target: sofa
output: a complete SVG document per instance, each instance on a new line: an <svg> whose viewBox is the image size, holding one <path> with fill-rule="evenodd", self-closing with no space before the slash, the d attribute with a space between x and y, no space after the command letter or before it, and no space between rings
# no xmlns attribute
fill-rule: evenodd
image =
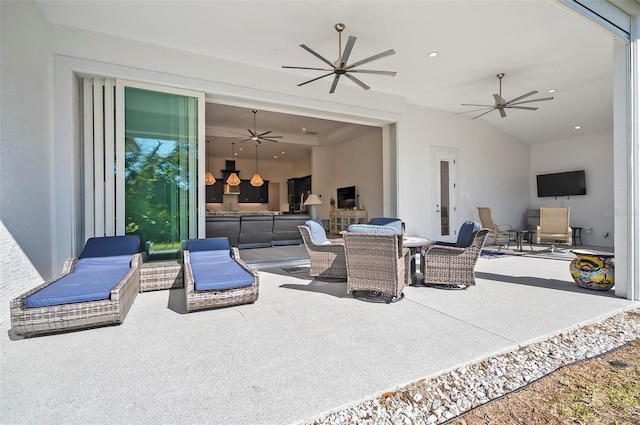
<svg viewBox="0 0 640 425"><path fill-rule="evenodd" d="M255 215L233 216L210 216L206 218L206 238L227 237L230 245L241 249L291 245L298 245L303 243L302 237L298 229L298 225L302 225L310 219L310 215L295 214L285 214L281 215Z"/></svg>

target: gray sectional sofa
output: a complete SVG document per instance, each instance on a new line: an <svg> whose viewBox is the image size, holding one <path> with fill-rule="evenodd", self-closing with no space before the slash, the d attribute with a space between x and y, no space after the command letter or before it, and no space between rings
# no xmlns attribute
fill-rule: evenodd
<svg viewBox="0 0 640 425"><path fill-rule="evenodd" d="M277 215L208 216L206 220L206 238L221 237L227 237L231 246L237 247L240 249L303 244L302 237L298 229L298 225L304 225L306 221L310 219L310 215L288 214Z"/></svg>

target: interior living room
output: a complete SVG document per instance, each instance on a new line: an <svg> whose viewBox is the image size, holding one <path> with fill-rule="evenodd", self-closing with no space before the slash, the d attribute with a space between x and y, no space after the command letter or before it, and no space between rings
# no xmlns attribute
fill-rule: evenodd
<svg viewBox="0 0 640 425"><path fill-rule="evenodd" d="M441 188L444 180L453 190L447 215L451 230L467 219L477 219L477 206L491 206L495 221L525 228L527 211L542 206L570 206L572 222L593 231L583 234L584 244L615 248L617 270L632 273L633 215L628 213L634 172L627 159L635 148L627 98L631 12L614 28L604 28L573 9L576 2L411 2L397 8L386 2L375 3L363 16L357 2L345 2L338 13L320 3L293 3L275 17L266 4L254 3L251 17L233 2L196 3L185 9L175 2L162 3L163 18L151 16L143 3L3 2L3 101L12 106L3 112L3 201L2 220L8 242L5 249L22 253L18 263L27 268L2 293L2 304L40 279L54 276L68 257L78 253L90 233L85 201L91 193L82 182L84 123L81 112L87 81L105 81L114 88L116 112L129 86L155 92L187 93L198 104L197 147L203 153L210 135L204 120L205 103L234 106L257 111L258 130L286 136L286 132L263 118L269 111L368 126L375 135L324 146L318 137L309 160L289 164L290 172L269 176L273 167L264 159L265 180L280 183L279 210L286 209L284 180L312 175L312 190L323 198L317 214L326 219L330 206L328 201L339 187L355 185L369 216L401 216L409 233L439 239L442 234ZM536 175L585 169L588 194L566 198L538 198L536 190ZM355 62L385 53L359 69L378 72L355 74L369 89L351 79L307 69L327 66L312 52L331 58L349 44ZM205 237L205 186L190 180L199 193L189 226L190 237ZM246 174L263 166L253 155L235 164ZM232 152L211 156L211 170L223 170ZM552 100L506 107L495 98L534 100L547 97ZM616 286L616 294L625 298L639 292L630 278L628 286ZM258 155L270 145L285 145L286 137L258 145ZM195 156L203 181L208 155ZM262 15L282 23L277 30L266 28ZM45 193L47 208L42 208L43 198L25 197L24 193ZM37 170L49 178L37 180L28 177ZM241 133L253 126L245 124L230 130ZM449 174L442 181L441 164L447 164ZM210 145L227 133L211 134ZM241 26L228 16L245 16ZM297 16L315 16L303 24ZM117 222L114 228L125 230L125 222ZM184 32L176 29L177 22L184 22ZM181 17L160 26L168 17ZM342 30L346 41L338 47ZM210 40L233 40L214 44ZM18 186L4 182L26 182Z"/></svg>

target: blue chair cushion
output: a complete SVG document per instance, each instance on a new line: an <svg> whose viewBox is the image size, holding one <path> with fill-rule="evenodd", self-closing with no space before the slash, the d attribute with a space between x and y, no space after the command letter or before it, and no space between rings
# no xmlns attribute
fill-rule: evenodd
<svg viewBox="0 0 640 425"><path fill-rule="evenodd" d="M131 256L119 256L116 257L80 259L74 273L68 275L48 286L27 297L26 302L26 307L41 307L109 299L111 291L130 270Z"/></svg>
<svg viewBox="0 0 640 425"><path fill-rule="evenodd" d="M369 223L371 225L375 225L382 226L391 227L395 228L397 233L402 234L402 222L400 219L396 218L378 217L380 218L372 218Z"/></svg>
<svg viewBox="0 0 640 425"><path fill-rule="evenodd" d="M129 255L130 256L138 252L139 248L140 240L137 235L127 235L123 236L95 237L88 239L82 252L79 257L80 258L102 257L111 256Z"/></svg>
<svg viewBox="0 0 640 425"><path fill-rule="evenodd" d="M304 223L309 229L310 235L313 243L317 245L321 245L327 243L328 241L324 227L315 221L313 220L308 220Z"/></svg>
<svg viewBox="0 0 640 425"><path fill-rule="evenodd" d="M233 288L251 286L254 282L254 276L242 267L232 258L228 254L224 254L223 251L196 252L190 254L191 267L194 278L195 291L216 290L221 290Z"/></svg>
<svg viewBox="0 0 640 425"><path fill-rule="evenodd" d="M370 234L398 234L399 232L393 227L381 226L377 225L365 224L353 224L347 227L347 232L351 233Z"/></svg>
<svg viewBox="0 0 640 425"><path fill-rule="evenodd" d="M231 248L227 237L218 237L218 238L200 239L189 240L187 243L186 249L190 251L190 253L198 251L208 251L223 250L230 252Z"/></svg>
<svg viewBox="0 0 640 425"><path fill-rule="evenodd" d="M481 229L481 225L478 223L470 221L465 221L462 225L459 231L457 240L455 246L465 248L471 245L474 236L477 231Z"/></svg>

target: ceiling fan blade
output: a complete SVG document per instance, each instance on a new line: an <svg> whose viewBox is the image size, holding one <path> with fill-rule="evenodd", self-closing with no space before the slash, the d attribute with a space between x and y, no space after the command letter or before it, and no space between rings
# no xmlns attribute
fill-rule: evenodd
<svg viewBox="0 0 640 425"><path fill-rule="evenodd" d="M492 111L494 108L491 109L477 116L473 117L473 119L476 119Z"/></svg>
<svg viewBox="0 0 640 425"><path fill-rule="evenodd" d="M335 93L334 92L337 86L340 76L340 74L336 74L332 83L329 94Z"/></svg>
<svg viewBox="0 0 640 425"><path fill-rule="evenodd" d="M343 74L358 85L365 90L371 89L370 88L370 87L360 80L354 76L348 73L345 73L347 74Z"/></svg>
<svg viewBox="0 0 640 425"><path fill-rule="evenodd" d="M514 109L531 110L536 110L539 108L535 107L531 107L515 106L505 106L508 108Z"/></svg>
<svg viewBox="0 0 640 425"><path fill-rule="evenodd" d="M246 130L252 135L250 136L255 137L258 135L252 131L253 130L248 129Z"/></svg>
<svg viewBox="0 0 640 425"><path fill-rule="evenodd" d="M493 108L495 107L495 105L479 104L460 104L463 106L477 106Z"/></svg>
<svg viewBox="0 0 640 425"><path fill-rule="evenodd" d="M377 74L384 75L395 76L397 73L393 71L389 71L369 70L353 69L349 69L348 72L353 72L372 74Z"/></svg>
<svg viewBox="0 0 640 425"><path fill-rule="evenodd" d="M253 138L248 138L239 142L240 143L241 143L251 140L253 140Z"/></svg>
<svg viewBox="0 0 640 425"><path fill-rule="evenodd" d="M547 98L534 99L520 102L513 103L509 103L509 105L519 105L521 104L534 102L541 101L545 101L552 100L555 98L551 97L547 97Z"/></svg>
<svg viewBox="0 0 640 425"><path fill-rule="evenodd" d="M270 138L261 138L260 140L268 141L273 142L277 142L275 143L279 142L277 140L273 140ZM275 137L281 137L279 136L272 136Z"/></svg>
<svg viewBox="0 0 640 425"><path fill-rule="evenodd" d="M273 131L266 131L266 132L258 134L257 133L257 137L261 138L263 136L272 132Z"/></svg>
<svg viewBox="0 0 640 425"><path fill-rule="evenodd" d="M346 67L345 69L348 70L355 67L375 60L388 56L395 54L395 50L391 49L384 52L375 55L356 62Z"/></svg>
<svg viewBox="0 0 640 425"><path fill-rule="evenodd" d="M271 136L263 137L260 136L261 139L266 139L264 140L271 138L281 138L284 136L274 135L269 135Z"/></svg>
<svg viewBox="0 0 640 425"><path fill-rule="evenodd" d="M244 137L248 136L244 133L242 133L234 132L230 131L231 134L239 135Z"/></svg>
<svg viewBox="0 0 640 425"><path fill-rule="evenodd" d="M495 105L505 104L505 102L503 98L502 98L497 94L493 94L494 99L495 103Z"/></svg>
<svg viewBox="0 0 640 425"><path fill-rule="evenodd" d="M519 100L530 96L538 93L539 92L535 90L530 92L515 98L510 100L504 103L510 104Z"/></svg>
<svg viewBox="0 0 640 425"><path fill-rule="evenodd" d="M326 71L331 71L331 69L322 68L308 67L290 66L282 66L282 68L293 69L313 70Z"/></svg>
<svg viewBox="0 0 640 425"><path fill-rule="evenodd" d="M335 67L330 61L323 57L313 50L307 46L303 44L301 44L300 47L301 47L328 65L333 69L335 69Z"/></svg>
<svg viewBox="0 0 640 425"><path fill-rule="evenodd" d="M505 118L507 116L506 112L503 108L499 108L501 109L498 109L502 118Z"/></svg>
<svg viewBox="0 0 640 425"><path fill-rule="evenodd" d="M357 38L354 36L349 36L348 40L340 60L340 68L344 68L346 64L351 53L353 47Z"/></svg>
<svg viewBox="0 0 640 425"><path fill-rule="evenodd" d="M480 109L476 109L462 112L455 113L456 115L459 114L463 114L475 112L479 111L483 111L488 109L491 110L495 109L495 107L493 106L488 106ZM480 106L479 104L478 106Z"/></svg>
<svg viewBox="0 0 640 425"><path fill-rule="evenodd" d="M334 74L334 72L330 72L330 73L325 74L321 76L315 78L302 83L298 84L298 86L301 86L315 81L320 79Z"/></svg>

